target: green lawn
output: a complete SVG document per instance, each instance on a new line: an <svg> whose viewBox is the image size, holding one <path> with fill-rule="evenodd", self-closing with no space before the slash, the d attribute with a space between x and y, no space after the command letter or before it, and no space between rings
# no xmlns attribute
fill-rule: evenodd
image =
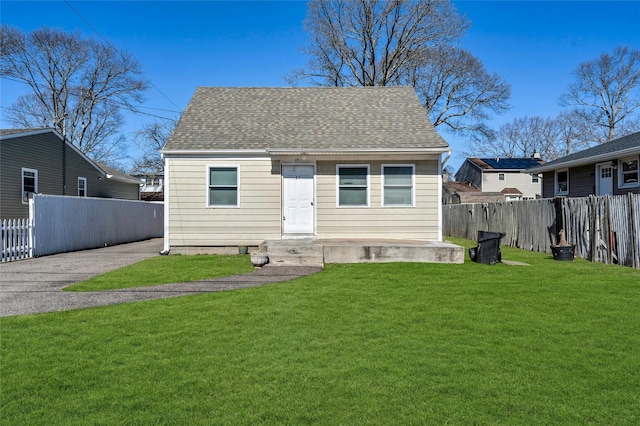
<svg viewBox="0 0 640 426"><path fill-rule="evenodd" d="M250 272L254 270L250 257L245 255L221 256L198 255L194 256L157 256L87 280L68 286L63 290L72 291L96 291L148 286L160 284L175 283L195 281Z"/></svg>
<svg viewBox="0 0 640 426"><path fill-rule="evenodd" d="M1 318L1 423L13 425L212 424L326 424L330 425L481 424L563 424L634 425L640 423L640 270L583 261L555 262L550 255L503 248L503 258L527 262L532 266L489 265L386 264L330 265L321 273L284 283L233 291L48 314ZM468 246L472 242L455 240Z"/></svg>

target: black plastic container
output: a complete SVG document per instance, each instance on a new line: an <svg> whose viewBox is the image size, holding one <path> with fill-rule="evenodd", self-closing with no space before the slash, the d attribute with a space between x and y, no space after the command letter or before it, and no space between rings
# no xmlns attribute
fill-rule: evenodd
<svg viewBox="0 0 640 426"><path fill-rule="evenodd" d="M479 263L494 265L502 261L502 258L500 248L500 240L507 234L500 232L478 231L477 241L479 246L469 249L469 255L472 261Z"/></svg>
<svg viewBox="0 0 640 426"><path fill-rule="evenodd" d="M563 261L573 261L575 254L575 245L571 245L567 246L553 246L551 247L554 260Z"/></svg>

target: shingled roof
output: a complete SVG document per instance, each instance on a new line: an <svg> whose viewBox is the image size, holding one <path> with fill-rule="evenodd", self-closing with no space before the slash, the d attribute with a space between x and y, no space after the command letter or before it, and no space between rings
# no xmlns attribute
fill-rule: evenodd
<svg viewBox="0 0 640 426"><path fill-rule="evenodd" d="M533 173L537 173L555 170L560 168L573 167L614 159L620 156L640 154L640 131L591 148L580 151L533 168L526 171Z"/></svg>
<svg viewBox="0 0 640 426"><path fill-rule="evenodd" d="M448 145L436 132L413 88L407 87L308 88L228 88L198 87L162 152L168 153L186 151L269 150L358 151L380 151L399 150L433 152L448 152Z"/></svg>
<svg viewBox="0 0 640 426"><path fill-rule="evenodd" d="M544 162L540 159L532 158L469 158L469 160L480 168L486 170L522 170L537 166Z"/></svg>

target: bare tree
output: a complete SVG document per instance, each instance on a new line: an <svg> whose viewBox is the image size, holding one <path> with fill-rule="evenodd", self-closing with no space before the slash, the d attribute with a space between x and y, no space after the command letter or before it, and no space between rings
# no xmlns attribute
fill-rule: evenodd
<svg viewBox="0 0 640 426"><path fill-rule="evenodd" d="M306 68L295 71L287 77L291 85L306 80L320 86L370 86L413 85L424 103L435 126L446 125L450 130L471 132L487 130L480 124L492 112L499 112L509 107L506 102L510 95L510 88L502 79L485 71L481 63L468 52L452 47L470 25L447 0L318 0L310 2L305 26L312 39L305 52L310 59Z"/></svg>
<svg viewBox="0 0 640 426"><path fill-rule="evenodd" d="M1 56L0 76L20 81L28 85L31 93L20 97L11 107L8 116L17 127L54 127L83 152L98 161L113 160L125 139L118 133L122 124L121 109L132 109L134 104L142 101L142 94L147 86L138 62L128 53L120 51L108 44L103 44L91 39L84 39L77 33L70 34L59 30L44 27L27 35L15 28L3 24L0 34Z"/></svg>
<svg viewBox="0 0 640 426"><path fill-rule="evenodd" d="M634 130L638 129L639 120L633 116L640 105L640 50L631 49L627 47L616 47L613 54L603 53L598 58L580 64L574 72L575 80L568 88L568 92L560 98L560 103L565 106L571 106L576 108L576 113L580 118L585 127L582 133L593 142L603 143L614 139Z"/></svg>
<svg viewBox="0 0 640 426"><path fill-rule="evenodd" d="M142 155L134 161L131 173L152 176L158 176L162 174L164 169L164 163L160 153L166 142L173 131L176 123L173 121L164 121L162 122L157 122L145 125L142 130L136 132L136 139L138 144L142 151Z"/></svg>
<svg viewBox="0 0 640 426"><path fill-rule="evenodd" d="M568 155L573 152L589 148L591 139L584 131L590 126L585 126L584 119L578 111L566 111L559 114L556 118L560 130L559 145L556 150L558 157L562 157Z"/></svg>
<svg viewBox="0 0 640 426"><path fill-rule="evenodd" d="M552 160L564 155L565 150L562 122L556 118L546 118L535 116L533 117L521 117L503 125L480 144L474 144L467 147L469 156L499 157L514 158L529 157L536 153L546 160Z"/></svg>
<svg viewBox="0 0 640 426"><path fill-rule="evenodd" d="M451 46L439 46L434 48L424 49L415 67L408 70L409 76L405 81L415 87L425 106L434 126L445 125L452 130L470 133L489 133L485 123L490 117L491 113L501 113L509 108L507 101L510 96L510 86L498 75L487 72L481 62L469 52L463 49Z"/></svg>

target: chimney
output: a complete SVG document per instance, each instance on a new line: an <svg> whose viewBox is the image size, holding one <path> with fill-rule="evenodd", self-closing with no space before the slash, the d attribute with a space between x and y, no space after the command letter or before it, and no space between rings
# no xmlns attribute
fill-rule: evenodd
<svg viewBox="0 0 640 426"><path fill-rule="evenodd" d="M539 160L540 158L541 160L541 156L540 153L538 153L535 149L531 157L531 158Z"/></svg>

